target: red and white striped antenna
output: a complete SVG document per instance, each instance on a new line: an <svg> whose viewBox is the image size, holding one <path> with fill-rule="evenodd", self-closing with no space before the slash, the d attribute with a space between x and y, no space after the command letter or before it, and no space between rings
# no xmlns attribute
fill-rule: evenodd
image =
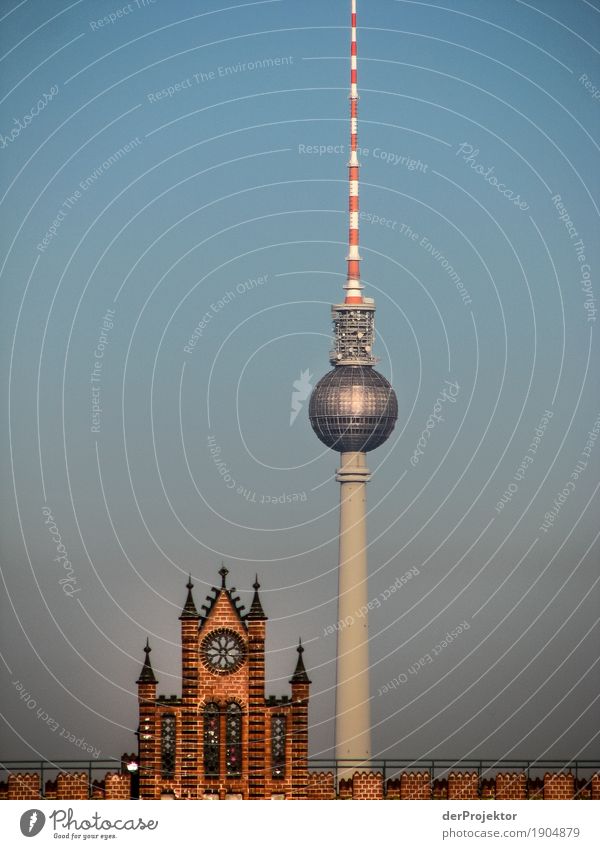
<svg viewBox="0 0 600 849"><path fill-rule="evenodd" d="M351 75L350 98L351 136L349 168L349 243L347 280L344 286L346 292L345 303L363 303L361 291L363 287L360 280L359 229L359 168L357 139L358 135L357 43L357 0L351 0Z"/></svg>

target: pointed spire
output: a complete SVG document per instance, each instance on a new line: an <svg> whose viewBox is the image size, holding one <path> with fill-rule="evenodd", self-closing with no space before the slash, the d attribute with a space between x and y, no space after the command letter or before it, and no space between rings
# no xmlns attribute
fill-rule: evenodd
<svg viewBox="0 0 600 849"><path fill-rule="evenodd" d="M253 600L249 612L246 617L246 620L262 621L266 621L268 617L264 614L258 591L260 589L260 585L258 581L258 577L257 574L253 585L254 591Z"/></svg>
<svg viewBox="0 0 600 849"><path fill-rule="evenodd" d="M199 619L201 618L196 609L192 593L192 590L194 586L191 580L191 576L190 574L186 586L188 591L186 601L182 610L179 620L190 619Z"/></svg>
<svg viewBox="0 0 600 849"><path fill-rule="evenodd" d="M154 684L158 683L153 671L149 656L151 651L148 637L144 648L145 658L141 673L136 683L139 684Z"/></svg>
<svg viewBox="0 0 600 849"><path fill-rule="evenodd" d="M298 658L295 670L290 682L292 684L310 684L311 682L308 677L302 656L304 652L304 648L302 645L301 639L299 639L299 643L297 648Z"/></svg>
<svg viewBox="0 0 600 849"><path fill-rule="evenodd" d="M225 566L223 562L222 561L221 567L219 571L219 575L221 576L221 582L222 580L221 587L222 589L226 589L226 578L229 573L229 571Z"/></svg>

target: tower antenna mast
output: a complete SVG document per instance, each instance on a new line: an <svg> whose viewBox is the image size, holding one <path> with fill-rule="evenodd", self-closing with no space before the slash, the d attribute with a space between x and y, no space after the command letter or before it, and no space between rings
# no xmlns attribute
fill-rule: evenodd
<svg viewBox="0 0 600 849"><path fill-rule="evenodd" d="M357 46L357 7L356 0L351 0L351 67L350 90L350 157L348 165L349 171L349 249L347 259L347 280L345 286L346 292L345 303L363 303L361 291L363 287L360 280L359 229L359 170L360 166L358 158L358 113Z"/></svg>

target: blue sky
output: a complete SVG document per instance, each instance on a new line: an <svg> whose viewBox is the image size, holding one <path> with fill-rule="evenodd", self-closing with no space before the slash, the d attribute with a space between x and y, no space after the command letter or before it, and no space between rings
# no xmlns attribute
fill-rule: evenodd
<svg viewBox="0 0 600 849"><path fill-rule="evenodd" d="M136 680L148 634L161 692L179 691L178 621L189 571L201 605L223 559L245 599L258 569L269 626L268 693L286 693L300 634L313 683L311 753L328 756L332 745L336 606L337 458L314 438L304 408L290 426L293 385L307 369L313 385L328 368L330 304L339 300L345 271L347 207L349 4L281 1L231 4L84 2L47 5L28 1L2 5L1 202L3 243L0 323L3 414L1 563L5 594L2 619L6 757L78 757L82 752L19 701L19 681L44 712L106 756L134 748ZM391 440L369 456L369 598L381 600L370 616L374 752L403 757L596 757L598 673L598 363L596 335L600 6L589 1L376 2L359 4L362 271L367 293L376 298L379 367L396 388L401 412ZM51 510L77 582L69 585L48 531L44 509ZM459 388L433 427L429 416L449 383ZM412 568L414 575L386 599L386 591Z"/></svg>

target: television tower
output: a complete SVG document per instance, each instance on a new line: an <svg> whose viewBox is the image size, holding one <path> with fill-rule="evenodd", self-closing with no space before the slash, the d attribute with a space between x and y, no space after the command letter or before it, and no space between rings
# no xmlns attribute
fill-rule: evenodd
<svg viewBox="0 0 600 849"><path fill-rule="evenodd" d="M366 453L378 447L388 439L396 423L398 411L396 395L389 382L372 367L378 361L373 355L375 302L372 298L363 297L360 275L359 234L359 169L357 135L358 112L356 15L356 0L351 0L351 86L350 91L351 137L349 166L349 245L344 303L332 305L333 341L330 362L334 367L315 386L309 403L309 419L314 432L325 445L340 452L340 465L335 479L340 482L340 506L336 703L336 758L352 761L339 773L343 778L372 758L371 736L369 671L366 507L366 485L371 476L366 461Z"/></svg>

